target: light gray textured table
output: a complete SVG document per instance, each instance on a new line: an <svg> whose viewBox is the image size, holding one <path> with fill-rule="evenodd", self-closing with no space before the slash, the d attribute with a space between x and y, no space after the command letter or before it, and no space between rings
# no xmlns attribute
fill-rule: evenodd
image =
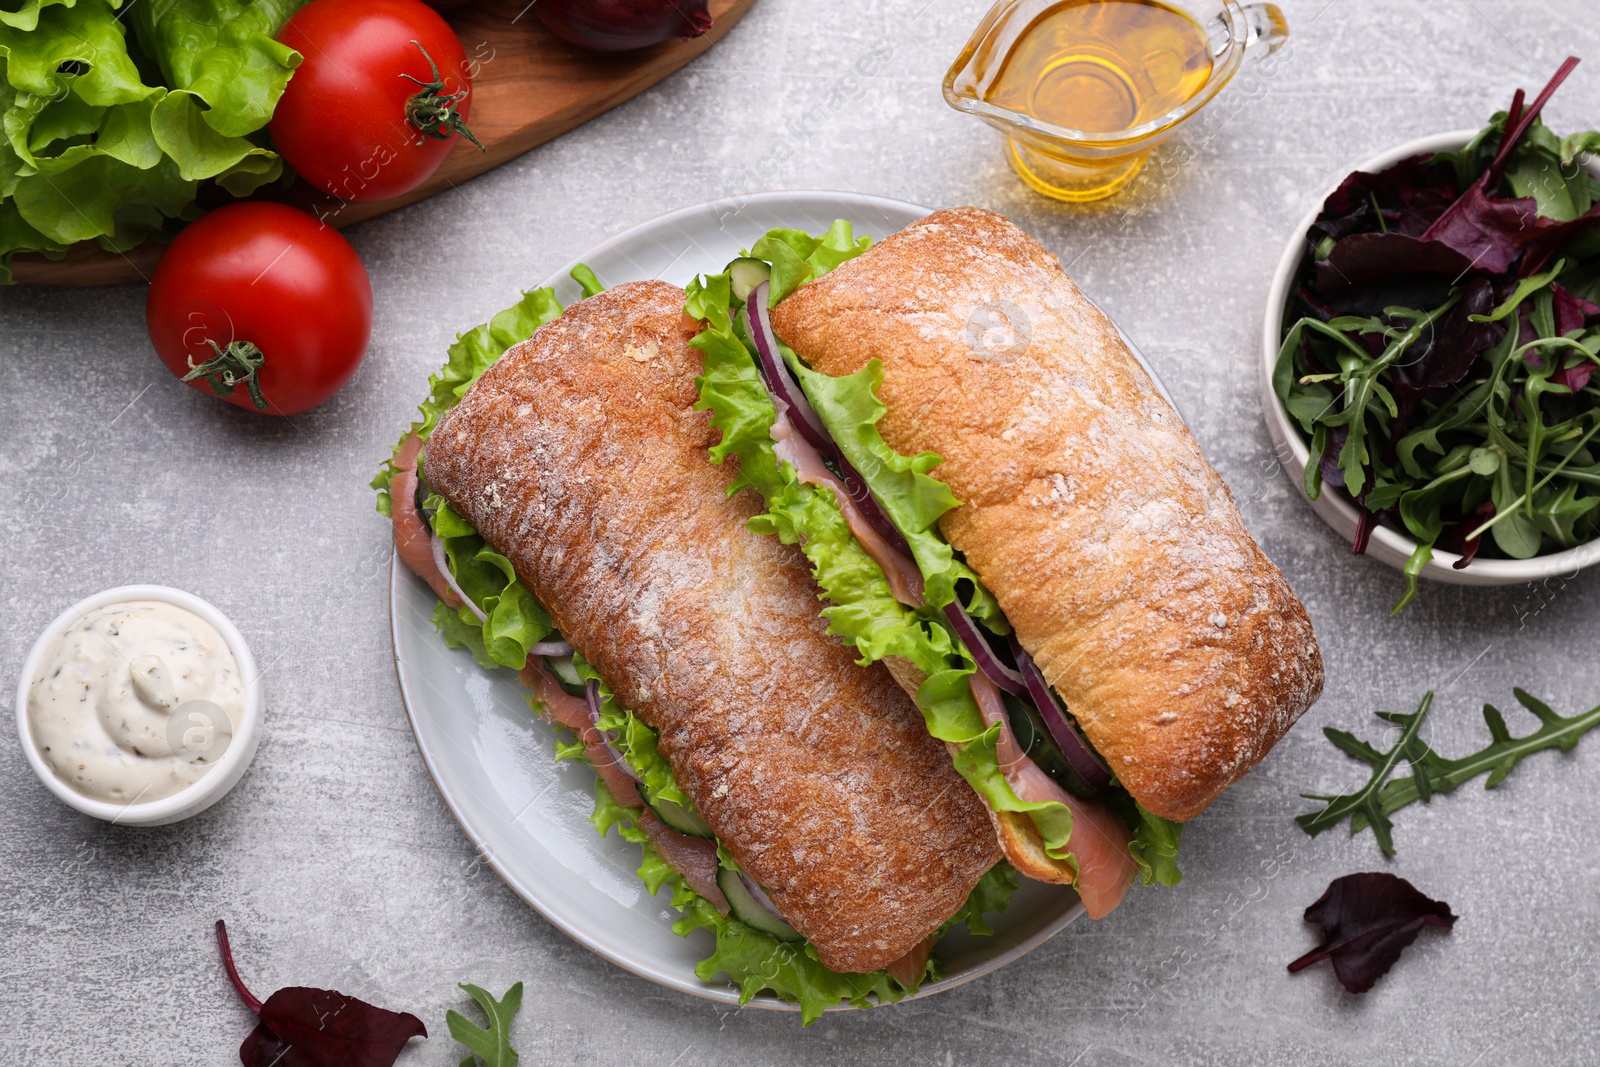
<svg viewBox="0 0 1600 1067"><path fill-rule="evenodd" d="M1475 787L1398 817L1399 859L1386 864L1369 836L1305 838L1291 822L1301 790L1352 785L1359 771L1319 737L1327 723L1375 736L1372 709L1410 710L1426 688L1439 690L1431 739L1449 755L1481 742L1480 703L1491 699L1526 729L1509 690L1521 684L1568 713L1600 703L1600 574L1545 592L1429 587L1400 620L1386 618L1398 577L1374 562L1351 558L1276 470L1258 411L1254 364L1265 286L1295 219L1354 162L1405 138L1479 124L1520 86L1536 91L1568 52L1589 56L1545 114L1559 131L1600 126L1600 18L1585 0L1290 0L1291 57L1213 122L1176 142L1195 157L1168 176L1151 167L1126 197L1092 208L1061 207L1030 195L1004 166L995 133L943 105L937 83L984 6L958 0L762 1L714 52L633 102L459 190L350 231L375 283L375 339L361 373L334 401L290 424L252 417L177 385L156 361L143 330L143 288L0 291L0 485L9 504L0 630L0 675L8 692L36 633L72 600L123 582L176 584L211 600L238 622L267 670L269 726L252 771L221 805L186 823L153 831L111 827L68 811L32 777L13 738L0 738L0 1063L226 1065L252 1023L218 968L210 923L225 916L246 974L259 994L290 983L328 986L422 1016L431 1031L400 1063L457 1064L443 1014L468 1003L454 982L528 986L516 1036L525 1064L1079 1064L1592 1063L1600 1060L1594 991L1600 867L1600 741L1534 758L1494 795ZM1078 924L1013 967L945 995L881 1010L836 1014L802 1032L794 1015L725 1009L654 987L578 947L515 897L479 860L435 793L406 727L390 656L384 579L369 564L389 536L366 485L456 331L483 320L559 263L631 223L669 208L755 188L849 188L934 205L977 203L1008 213L1052 249L1158 367L1261 542L1308 604L1328 663L1328 689L1294 734L1186 832L1182 887L1136 891L1108 921ZM1315 941L1299 914L1336 875L1389 868L1452 905L1461 918L1452 935L1425 934L1369 996L1344 995L1325 966L1291 978L1283 966ZM838 73L874 50L887 57L873 76L841 84Z"/></svg>

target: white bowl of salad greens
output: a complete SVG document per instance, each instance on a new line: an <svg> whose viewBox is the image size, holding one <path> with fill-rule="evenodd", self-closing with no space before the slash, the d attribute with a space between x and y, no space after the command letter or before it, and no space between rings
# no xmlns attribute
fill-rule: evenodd
<svg viewBox="0 0 1600 1067"><path fill-rule="evenodd" d="M1526 106L1520 91L1509 114L1513 145L1501 154L1508 112L1497 113L1486 128L1433 135L1401 144L1364 162L1300 221L1278 264L1267 301L1260 372L1264 415L1279 458L1323 519L1362 552L1402 571L1407 581L1394 612L1416 597L1420 577L1466 586L1516 584L1572 574L1600 557L1600 212L1600 173L1583 155L1600 148L1600 133L1559 138L1538 122L1537 111L1569 67L1545 91Z"/></svg>

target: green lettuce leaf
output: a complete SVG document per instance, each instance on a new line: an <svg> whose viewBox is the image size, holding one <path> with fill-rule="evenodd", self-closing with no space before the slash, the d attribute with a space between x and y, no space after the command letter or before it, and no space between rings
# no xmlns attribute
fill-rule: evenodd
<svg viewBox="0 0 1600 1067"><path fill-rule="evenodd" d="M210 181L238 197L282 176L282 164L261 132L299 56L271 39L302 0L170 0L131 4L119 14L120 0L26 0L0 12L0 278L10 281L9 259L20 250L56 257L73 243L93 239L109 251L126 251L150 238L169 239L183 221L199 215L195 200L202 181ZM168 84L149 83L127 41L124 22L132 22L145 39L142 51L169 79Z"/></svg>
<svg viewBox="0 0 1600 1067"><path fill-rule="evenodd" d="M242 137L265 127L301 56L273 38L305 0L145 0L131 4L129 13L144 53L156 61L168 88L183 91L205 105L198 110L212 130L225 137Z"/></svg>
<svg viewBox="0 0 1600 1067"><path fill-rule="evenodd" d="M945 483L927 473L942 461L936 453L924 452L911 458L897 453L884 441L876 425L888 410L876 395L882 384L882 363L871 359L860 372L836 378L810 370L784 345L782 354L842 454L867 482L876 500L905 538L925 581L925 597L931 607L941 608L955 599L957 583L965 580L974 591L973 610L996 634L1010 633L996 602L965 563L954 558L953 550L938 532L938 519L960 504Z"/></svg>
<svg viewBox="0 0 1600 1067"><path fill-rule="evenodd" d="M401 437L394 450L398 451L408 437L415 435L426 441L443 413L452 407L490 366L512 346L531 337L538 327L560 316L563 309L549 287L526 291L518 303L494 316L491 321L459 335L449 349L447 363L429 379L429 396L418 406L420 416ZM370 486L378 490L377 511L389 517L391 503L388 487L395 472L391 460L383 464Z"/></svg>
<svg viewBox="0 0 1600 1067"><path fill-rule="evenodd" d="M871 244L871 237L854 238L852 223L837 219L823 236L815 237L801 230L789 229L774 229L757 241L750 251L752 256L766 260L773 268L772 279L769 291L769 306L775 306L805 282L821 275L867 250Z"/></svg>
<svg viewBox="0 0 1600 1067"><path fill-rule="evenodd" d="M597 729L610 732L613 746L639 777L647 797L674 802L692 811L692 802L676 783L669 764L657 751L658 736L655 730L636 718L632 712L623 708L591 665L580 655L574 654L573 663L582 679L598 682L602 711L596 722Z"/></svg>
<svg viewBox="0 0 1600 1067"><path fill-rule="evenodd" d="M1129 851L1139 869L1141 881L1146 886L1158 883L1167 886L1176 886L1182 879L1182 874L1176 863L1183 824L1154 815L1135 802L1137 820Z"/></svg>
<svg viewBox="0 0 1600 1067"><path fill-rule="evenodd" d="M474 651L484 666L504 666L518 671L526 663L531 646L546 639L555 629L547 613L516 576L511 561L493 551L471 525L452 510L442 497L434 494L423 503L426 509L433 510L433 527L442 542L448 567L464 594L485 613L487 619L481 622L468 606L452 610L440 603L446 612L454 614L460 626L440 627L448 643L453 637ZM459 636L462 627L477 630L475 642Z"/></svg>
<svg viewBox="0 0 1600 1067"><path fill-rule="evenodd" d="M1012 895L1019 886L1018 873L1003 859L983 875L962 906L941 928L940 935L959 924L964 924L973 935L990 936L995 932L983 917L988 914L1000 914L1007 910Z"/></svg>
<svg viewBox="0 0 1600 1067"><path fill-rule="evenodd" d="M682 937L698 929L710 930L715 938L715 952L695 966L696 977L711 983L721 974L740 988L740 1004L745 1004L765 989L800 1005L803 1025L814 1023L826 1009L843 1002L862 1008L897 1002L916 989L907 989L883 970L862 975L834 972L821 964L815 948L809 942L784 943L733 918L721 916L709 902L681 885L681 879L672 903L685 914L671 928Z"/></svg>
<svg viewBox="0 0 1600 1067"><path fill-rule="evenodd" d="M637 812L618 803L602 779L595 777L595 803L589 820L601 837L605 837L613 826L624 840L638 844L647 845L648 838L636 825ZM669 873L673 870L662 862ZM536 703L530 697L530 704Z"/></svg>

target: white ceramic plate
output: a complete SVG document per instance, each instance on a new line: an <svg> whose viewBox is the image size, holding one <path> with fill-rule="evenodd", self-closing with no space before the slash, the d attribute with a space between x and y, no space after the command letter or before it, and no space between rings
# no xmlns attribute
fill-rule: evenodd
<svg viewBox="0 0 1600 1067"><path fill-rule="evenodd" d="M447 650L430 621L436 597L396 559L390 572L392 637L401 693L421 754L446 804L482 855L514 891L565 933L620 967L682 992L736 1005L738 992L732 985L701 982L692 970L713 948L709 932L681 939L668 929L676 914L662 898L650 898L635 875L640 849L611 835L602 840L586 820L592 808L593 771L573 760L556 766L552 730L531 713L513 672L480 669L466 652ZM837 218L850 219L858 232L880 238L929 213L929 208L882 198L834 192L783 192L739 197L688 207L639 224L601 243L539 284L553 286L564 304L581 295L566 273L579 262L588 264L605 285L646 278L684 284L698 273L718 270L772 227L796 227L819 233ZM1026 880L989 938L952 933L938 947L947 977L923 987L921 997L969 981L1014 961L1058 932L1083 913L1074 892ZM798 1010L788 1003L764 994L752 1006Z"/></svg>
<svg viewBox="0 0 1600 1067"><path fill-rule="evenodd" d="M1267 298L1262 337L1262 360L1257 366L1263 416L1275 445L1275 452L1293 480L1297 493L1304 495L1303 476L1310 449L1273 391L1272 376L1282 342L1285 310L1306 246L1305 236L1314 222L1331 187L1297 224L1278 263ZM1574 548L1525 560L1478 558L1462 570L1452 567L1461 555L1438 548L1421 572L1421 577L1449 584L1488 586L1518 584L1558 576L1570 577L1600 557L1600 542L1591 542ZM1477 129L1431 135L1399 145L1344 171L1379 172L1411 156L1460 149L1476 135ZM1353 540L1360 516L1356 506L1342 493L1330 488L1308 503L1319 516L1347 542ZM1402 572L1416 548L1416 541L1402 531L1382 524L1371 535L1366 554Z"/></svg>

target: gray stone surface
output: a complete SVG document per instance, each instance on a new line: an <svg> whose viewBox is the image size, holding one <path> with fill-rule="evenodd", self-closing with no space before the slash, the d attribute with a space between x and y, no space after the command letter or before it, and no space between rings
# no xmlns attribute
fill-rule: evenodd
<svg viewBox="0 0 1600 1067"><path fill-rule="evenodd" d="M12 504L0 601L0 677L10 686L37 631L72 600L117 583L155 581L194 590L232 615L266 666L270 724L251 773L223 804L180 826L142 831L97 823L60 806L29 773L14 739L0 740L0 1062L23 1064L227 1064L251 1023L219 972L209 924L228 918L247 979L261 992L297 982L329 986L419 1013L434 1036L406 1052L402 1064L457 1064L443 1014L468 1003L453 983L529 984L516 1035L525 1063L670 1064L1234 1064L1595 1062L1600 742L1534 759L1494 795L1475 787L1399 818L1399 858L1386 864L1369 836L1306 838L1291 823L1302 790L1350 785L1358 771L1318 736L1324 724L1373 731L1373 708L1409 710L1428 687L1440 691L1431 738L1448 753L1479 742L1483 700L1507 707L1520 684L1567 712L1600 702L1595 573L1548 592L1431 587L1400 620L1386 617L1398 576L1347 554L1276 470L1259 416L1253 362L1268 276L1297 217L1355 161L1406 138L1479 124L1520 86L1537 89L1569 51L1600 61L1600 21L1586 1L1304 0L1283 3L1295 36L1288 61L1228 99L1118 201L1077 209L1034 198L1006 170L993 132L942 104L937 82L984 6L955 0L763 1L714 53L633 102L467 186L351 231L375 282L376 334L361 373L333 402L292 422L254 418L176 385L155 359L143 331L143 288L0 291L0 484ZM1330 683L1319 705L1261 767L1188 829L1182 887L1137 892L1105 923L1081 923L1011 968L935 999L829 1018L802 1032L795 1016L721 1008L659 989L576 946L518 899L481 863L433 790L405 724L390 658L384 582L369 563L388 537L365 486L455 331L482 320L551 268L617 230L662 210L750 188L850 188L936 205L979 203L1008 213L1054 250L1157 365L1265 547L1307 602L1324 646ZM1371 995L1350 998L1324 968L1290 977L1283 966L1314 942L1299 914L1336 875L1389 868L1451 903L1462 918L1451 936L1425 935ZM1600 125L1600 66L1582 66L1546 113L1558 130ZM839 72L876 50L888 58L872 76L843 83Z"/></svg>

